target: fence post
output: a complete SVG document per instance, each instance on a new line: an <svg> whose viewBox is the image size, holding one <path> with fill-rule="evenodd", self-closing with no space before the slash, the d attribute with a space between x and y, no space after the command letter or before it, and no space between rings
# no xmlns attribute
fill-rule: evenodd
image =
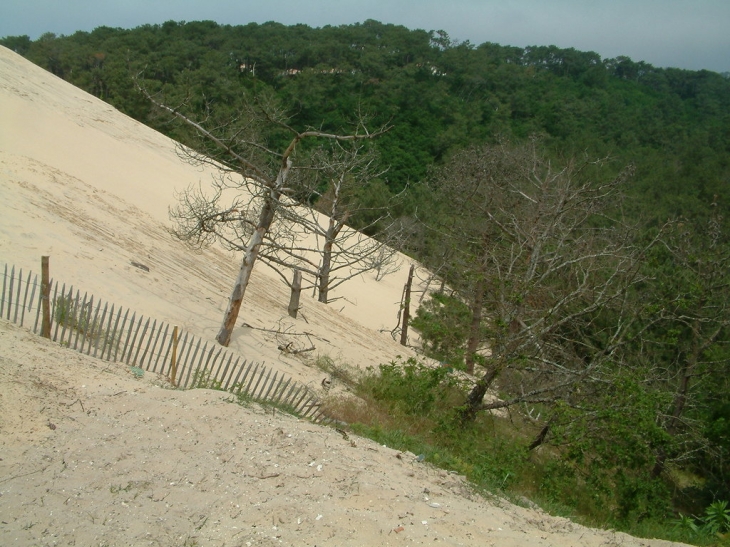
<svg viewBox="0 0 730 547"><path fill-rule="evenodd" d="M300 299L302 279L302 272L299 270L295 270L293 280L291 287L291 293L288 311L289 316L295 319L297 318L298 312L300 305Z"/></svg>
<svg viewBox="0 0 730 547"><path fill-rule="evenodd" d="M50 316L50 302L49 263L49 256L42 256L42 287L41 291L42 317L42 322L41 337L50 338L51 325Z"/></svg>
<svg viewBox="0 0 730 547"><path fill-rule="evenodd" d="M407 283L405 289L405 295L403 307L403 313L400 344L406 347L407 343L408 326L410 311L411 289L414 273L414 265L411 265L409 271Z"/></svg>
<svg viewBox="0 0 730 547"><path fill-rule="evenodd" d="M176 361L177 357L178 335L178 326L174 326L172 335L173 337L172 355L171 362L171 375L170 380L172 385L175 386L177 367L177 363Z"/></svg>

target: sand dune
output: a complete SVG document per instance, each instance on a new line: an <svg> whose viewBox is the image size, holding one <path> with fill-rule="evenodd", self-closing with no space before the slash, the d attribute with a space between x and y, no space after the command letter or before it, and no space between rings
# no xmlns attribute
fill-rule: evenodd
<svg viewBox="0 0 730 547"><path fill-rule="evenodd" d="M185 392L166 389L164 381L149 374L139 380L122 367L85 357L0 320L0 543L4 545L374 545L418 544L534 546L670 545L582 527L546 514L473 494L462 478L417 462L414 457L287 416L231 404L227 395L205 389ZM0 47L0 261L39 271L41 255L50 255L52 275L93 294L212 340L217 332L240 257L214 248L195 254L168 235L168 207L174 203L174 193L198 182L206 184L214 173L180 162L172 141ZM410 261L403 257L401 270L379 281L367 273L338 289L336 304L322 305L307 295L299 320L287 317L288 290L277 277L260 267L255 271L242 311L231 347L248 358L264 362L314 387L322 376L306 362L276 349L292 333L310 332L317 353L363 367L412 353L391 338ZM149 266L149 272L133 267L132 260Z"/></svg>

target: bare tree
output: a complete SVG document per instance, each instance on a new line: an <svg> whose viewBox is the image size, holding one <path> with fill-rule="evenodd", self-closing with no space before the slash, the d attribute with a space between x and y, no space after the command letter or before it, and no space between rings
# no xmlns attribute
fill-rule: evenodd
<svg viewBox="0 0 730 547"><path fill-rule="evenodd" d="M473 420L479 411L506 407L525 402L544 403L570 399L579 384L602 381L602 375L624 341L631 321L626 306L626 289L637 280L639 251L633 244L630 230L604 214L618 197L621 184L632 174L630 169L605 182L594 182L603 162L571 161L558 169L540 155L535 145L518 147L505 144L470 149L457 154L436 178L436 190L459 212L439 229L445 243L455 250L447 278L469 302L473 315L468 343L469 369L474 370L473 357L481 347L486 367L469 394L460 414L464 423ZM511 395L496 402L483 403L484 395L499 377L501 388ZM601 318L611 310L621 320L609 321Z"/></svg>
<svg viewBox="0 0 730 547"><path fill-rule="evenodd" d="M315 281L319 302L328 303L330 291L348 280L367 271L376 270L380 273L391 264L397 261L398 229L386 208L371 209L358 204L357 192L372 180L382 175L376 168L377 154L361 142L333 142L328 146L319 148L314 155L312 165L308 170L308 194L317 198L314 207L301 205L280 210L282 222L277 225L284 233L271 231L262 249L261 257L271 266L294 267ZM377 225L382 226L372 238L348 226L348 222L368 211L372 220L360 229L367 230ZM308 235L314 237L315 244L302 244ZM283 272L277 270L286 282L287 278ZM326 188L321 194L319 188Z"/></svg>
<svg viewBox="0 0 730 547"><path fill-rule="evenodd" d="M284 112L272 99L262 96L252 99L241 113L230 119L216 120L213 114L199 122L183 112L186 105L172 107L157 99L140 87L150 101L192 131L192 148L181 146L177 149L183 159L192 163L212 165L221 171L221 176L214 182L212 195L199 188L190 188L179 196L179 205L170 212L177 225L173 234L194 245L205 245L217 240L231 248L243 251L242 262L232 290L221 328L216 338L222 346L228 345L253 268L265 243L273 241L270 232L276 216L295 216L285 212L298 208L310 198L307 172L321 168L317 163L318 155L301 149L303 141L318 140L344 143L371 139L389 129L384 126L373 132L369 131L363 119L359 119L350 134L335 134L311 128L300 131L290 126Z"/></svg>

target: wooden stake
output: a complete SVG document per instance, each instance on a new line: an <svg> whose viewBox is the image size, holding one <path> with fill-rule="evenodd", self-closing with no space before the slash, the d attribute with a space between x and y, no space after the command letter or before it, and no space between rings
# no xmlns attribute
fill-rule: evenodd
<svg viewBox="0 0 730 547"><path fill-rule="evenodd" d="M42 256L42 288L41 292L42 314L42 322L41 337L50 338L51 329L50 310L50 298L49 265L49 256Z"/></svg>
<svg viewBox="0 0 730 547"><path fill-rule="evenodd" d="M295 270L291 290L290 302L288 308L288 313L291 317L296 319L300 305L300 299L302 279L302 272L299 270Z"/></svg>
<svg viewBox="0 0 730 547"><path fill-rule="evenodd" d="M409 270L409 274L405 290L404 306L403 310L401 334L400 344L406 347L407 343L408 325L410 309L411 289L414 272L414 265L412 264Z"/></svg>
<svg viewBox="0 0 730 547"><path fill-rule="evenodd" d="M177 361L178 333L178 326L174 326L172 336L172 346L171 369L171 375L170 380L172 385L175 386L176 385L175 380L177 369Z"/></svg>

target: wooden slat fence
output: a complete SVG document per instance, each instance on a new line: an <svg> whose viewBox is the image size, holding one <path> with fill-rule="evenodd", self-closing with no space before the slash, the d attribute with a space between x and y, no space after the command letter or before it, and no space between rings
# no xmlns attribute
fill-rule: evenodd
<svg viewBox="0 0 730 547"><path fill-rule="evenodd" d="M117 362L171 378L172 366L173 327L169 325L102 301L77 288L51 280L50 285L51 320L51 339L65 346L90 356L112 362ZM283 406L299 416L318 422L327 421L317 397L307 386L298 383L288 376L262 364L248 361L213 342L207 342L187 332L178 335L175 385L183 389L201 387L219 389L257 401L264 401ZM41 282L37 275L5 264L0 285L0 318L28 328L40 336L41 322Z"/></svg>

